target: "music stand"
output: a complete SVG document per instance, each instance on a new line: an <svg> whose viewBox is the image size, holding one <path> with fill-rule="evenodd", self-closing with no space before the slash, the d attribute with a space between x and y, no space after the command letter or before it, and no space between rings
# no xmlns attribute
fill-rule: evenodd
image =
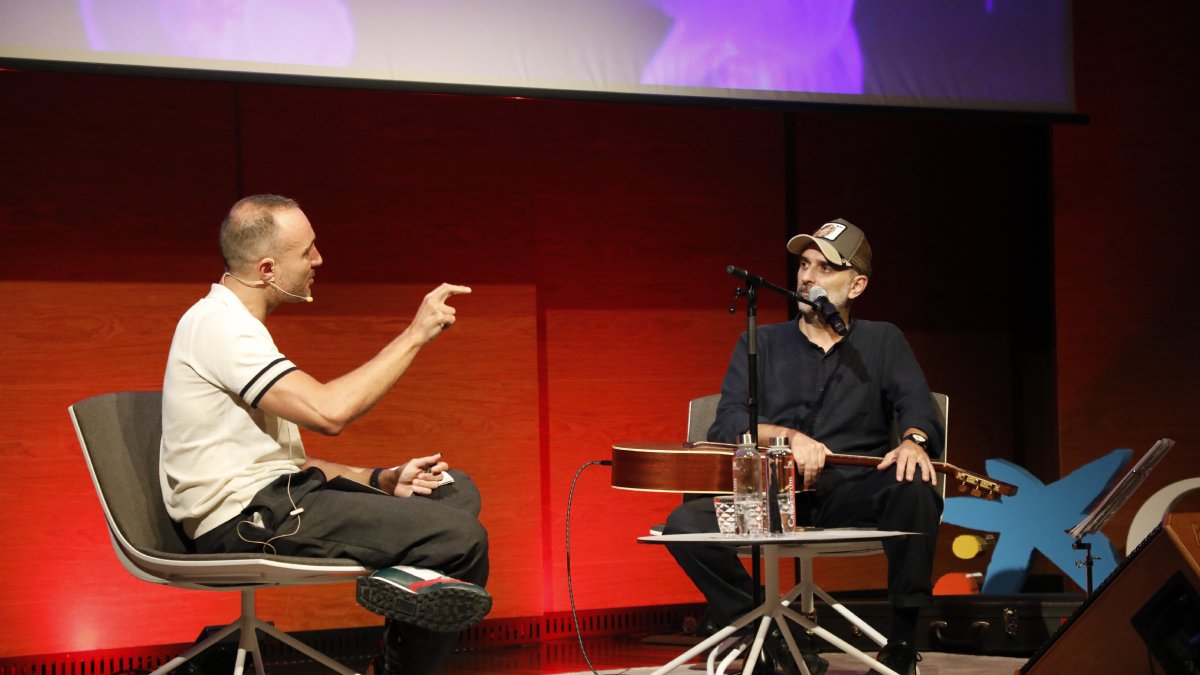
<svg viewBox="0 0 1200 675"><path fill-rule="evenodd" d="M1082 521L1065 532L1076 541L1072 545L1073 550L1085 550L1085 557L1080 564L1086 568L1086 591L1089 596L1093 591L1093 561L1097 559L1091 555L1091 544L1081 541L1084 537L1099 531L1142 483L1151 471L1176 442L1172 439L1164 438L1155 442L1133 467L1098 500Z"/></svg>

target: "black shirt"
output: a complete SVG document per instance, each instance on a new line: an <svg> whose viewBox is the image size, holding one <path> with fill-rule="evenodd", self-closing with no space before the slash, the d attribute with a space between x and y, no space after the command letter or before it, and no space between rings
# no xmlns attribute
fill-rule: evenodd
<svg viewBox="0 0 1200 675"><path fill-rule="evenodd" d="M891 434L894 419L901 431L911 427L925 431L930 438L926 450L932 459L942 456L943 432L937 411L923 373L901 331L891 323L855 319L848 334L827 352L808 340L795 322L764 325L758 328L758 423L775 424L795 429L825 444L834 453L882 456L892 449ZM731 442L748 429L747 386L747 337L743 334L734 350L722 386L722 394L715 421L707 434L710 441ZM862 470L849 467L828 465L822 474L854 474Z"/></svg>

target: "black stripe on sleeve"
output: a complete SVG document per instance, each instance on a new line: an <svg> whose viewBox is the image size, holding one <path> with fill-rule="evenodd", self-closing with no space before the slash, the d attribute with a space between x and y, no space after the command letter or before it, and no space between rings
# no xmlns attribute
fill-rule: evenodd
<svg viewBox="0 0 1200 675"><path fill-rule="evenodd" d="M239 397L244 399L246 394L257 381L268 371L276 365L286 360L286 357L281 357L271 362L257 373L245 386L239 393Z"/></svg>
<svg viewBox="0 0 1200 675"><path fill-rule="evenodd" d="M251 408L257 408L261 399L270 388L281 378L285 375L293 371L298 370L297 366L293 366L280 373L268 383L264 387L251 404Z"/></svg>

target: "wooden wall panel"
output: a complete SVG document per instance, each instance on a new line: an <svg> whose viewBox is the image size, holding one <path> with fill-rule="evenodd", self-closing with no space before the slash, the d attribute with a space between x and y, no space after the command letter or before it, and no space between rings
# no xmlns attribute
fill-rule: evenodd
<svg viewBox="0 0 1200 675"><path fill-rule="evenodd" d="M228 84L0 71L0 124L5 140L4 160L0 162L0 228L10 259L0 274L5 289L1 297L0 418L8 431L0 444L0 456L16 478L0 489L0 541L23 544L22 555L6 555L0 593L1 656L193 639L206 619L235 616L237 599L155 588L132 578L116 564L65 407L76 400L102 391L158 388L174 321L197 292L186 280L202 283L215 272L213 227L226 204L236 197L236 167L234 87ZM192 254L206 258L204 266L188 266ZM186 611L162 612L180 602Z"/></svg>
<svg viewBox="0 0 1200 675"><path fill-rule="evenodd" d="M185 593L159 589L133 578L118 565L108 540L103 516L67 414L67 405L88 396L112 390L160 388L167 349L178 313L196 297L197 287L158 285L149 290L137 284L46 282L4 282L0 287L0 319L5 327L0 337L5 358L0 376L6 434L0 445L0 453L13 478L0 485L0 542L20 543L21 555L7 555L0 563L0 625L6 626L5 655L28 654L139 644L151 633L164 642L196 637L196 616L221 616L237 604L197 592L185 612L161 612L164 603L181 602ZM116 608L125 617L139 616L154 629L130 631L112 619Z"/></svg>
<svg viewBox="0 0 1200 675"><path fill-rule="evenodd" d="M509 489L514 467L537 466L539 454L538 433L537 343L535 290L530 285L473 285L473 293L452 298L459 315L455 327L426 346L395 389L368 414L335 439L307 433L306 448L313 455L361 466L390 466L419 455L442 451L449 464L470 474L482 492L485 506L480 518L490 533L492 575L489 587L496 601L491 617L536 616L541 612L542 567L528 552L538 548L543 537L537 517L542 502L537 492ZM319 379L331 379L366 361L404 328L430 285L362 284L339 282L314 286L314 304L286 306L272 325L279 346L287 355ZM302 604L285 617L306 628L345 625L345 621L319 622L309 618ZM307 592L347 600L346 589L317 588Z"/></svg>
<svg viewBox="0 0 1200 675"><path fill-rule="evenodd" d="M865 115L797 115L795 131L799 144L797 176L798 218L802 231L839 214L864 228L874 249L874 277L854 309L856 316L891 321L905 331L932 388L950 396L953 464L981 470L984 459L995 457L1019 460L1037 474L1046 456L1054 457L1053 434L1033 446L1017 434L1027 406L1013 407L1026 396L1019 374L1022 367L1037 357L1052 359L1050 364L1036 373L1038 384L1053 393L1053 279L1049 267L1040 265L1034 243L1051 238L1053 225L1044 204L1048 178L1035 160L1049 151L1045 134L1035 126L1002 122ZM839 162L809 163L805 156L839 156ZM1022 340L1037 339L1036 347L1022 347ZM1040 283L1042 296L1027 286Z"/></svg>
<svg viewBox="0 0 1200 675"><path fill-rule="evenodd" d="M0 484L0 541L21 542L21 553L0 560L0 624L7 628L2 655L50 653L80 649L192 641L202 627L230 620L237 613L237 595L178 591L137 581L118 565L107 537L102 514L65 409L74 401L106 391L161 388L163 364L178 315L208 290L204 284L2 282L0 349L6 356L0 376L8 434L0 444L0 454L14 479ZM482 520L490 532L497 617L540 614L541 564L524 552L541 547L538 493L508 489L510 467L538 465L535 298L532 286L481 285L458 305L461 319L454 329L426 347L398 386L372 413L336 439L304 434L309 454L365 466L397 463L419 453L442 449L451 463L474 476L486 497ZM282 350L313 375L326 380L369 358L402 328L428 288L414 285L346 284L317 289L318 303L283 307L269 323ZM271 591L260 596L260 609L286 630L378 624L379 618L357 606L351 585L340 585ZM393 316L381 317L378 309L391 306Z"/></svg>
<svg viewBox="0 0 1200 675"><path fill-rule="evenodd" d="M703 302L708 291L726 289L729 279L721 272L740 255L759 255L760 231L784 238L782 117L779 113L501 98L400 95L393 92L351 91L249 86L242 88L245 192L275 191L295 196L326 230L322 243L329 279L536 281L546 306L604 307L673 306L689 300L678 292L686 286ZM770 258L781 274L783 260Z"/></svg>
<svg viewBox="0 0 1200 675"><path fill-rule="evenodd" d="M562 607L561 535L545 533L563 511L566 475L552 451L551 408L571 416L595 396L587 386L551 403L549 392L564 389L549 370L548 315L575 307L596 310L610 333L603 359L584 362L612 379L616 390L657 391L678 429L687 398L718 386L712 377L660 392L657 384L689 377L715 353L717 378L740 325L725 312L736 284L723 270L732 262L783 279L780 117L778 113L409 95L4 72L5 128L19 138L30 178L5 163L1 224L7 239L19 243L20 263L5 272L20 289L41 278L67 280L39 294L10 292L3 305L13 354L30 354L24 361L7 361L6 414L34 421L0 452L6 459L53 439L52 461L24 461L20 467L39 477L60 464L74 471L72 494L16 509L5 537L16 540L43 522L63 522L82 537L84 558L107 567L85 599L60 593L4 594L4 623L36 627L5 638L5 655L192 639L196 627L230 615L235 605L217 596L182 594L185 610L165 622L138 622L174 592L137 584L112 563L64 412L69 401L104 390L157 387L172 324L198 291L218 274L215 227L238 190L283 192L301 199L317 227L324 257L315 306L284 308L273 321L283 346L323 377L366 358L378 346L370 340L397 328L416 303L388 300L386 285L409 281L423 289L445 279L488 289L457 302L468 315L474 306L491 318L483 334L466 328L451 335L484 353L489 367L458 374L433 360L417 362L410 381L453 382L459 387L415 404L395 396L337 440L308 437L309 449L346 459L395 452L401 436L427 437L439 444L465 437L479 444L454 459L485 484L485 517L493 532L495 616L535 615ZM716 340L672 334L674 359L652 374L622 367L645 336L622 332L626 312L677 307L721 324ZM262 604L284 627L305 628L373 621L330 588L266 593ZM641 420L642 401L633 401L585 420L583 437L616 421L633 430ZM85 351L87 339L112 349L104 368L72 369L59 350ZM562 377L594 376L571 361L591 349L591 332L563 351ZM128 318L115 308L134 289L91 285L113 279L119 285L142 281L135 294L150 304ZM494 336L530 331L540 337L525 348L492 354ZM82 204L55 201L58 174L81 183ZM34 537L55 572L81 561ZM96 621L115 614L147 629L114 636ZM465 393L482 414L506 410L498 424L490 414L463 415L452 402ZM294 326L322 336L318 347L288 340ZM640 588L627 595L629 605L665 602ZM26 338L21 312L40 319L34 338ZM61 346L46 339L65 324L73 333ZM131 340L130 326L158 332ZM513 399L529 402L536 406L513 413ZM650 320L641 332L652 334L663 327ZM144 126L139 111L157 118Z"/></svg>
<svg viewBox="0 0 1200 675"><path fill-rule="evenodd" d="M1200 6L1178 0L1147 7L1117 0L1107 0L1075 8L1078 109L1089 116L1088 124L1057 127L1054 142L1058 349L1062 470L1067 472L1117 448L1132 448L1138 458L1157 438L1172 437L1179 443L1126 506L1115 515L1105 532L1121 550L1139 503L1166 484L1199 475L1200 418L1195 411L1200 398L1200 357L1195 338L1200 329L1196 298L1200 296L1200 279L1195 272L1195 252L1200 243L1195 224L1195 180L1200 174L1200 135L1194 122L1200 112L1194 86L1200 54L1188 27L1200 19Z"/></svg>
<svg viewBox="0 0 1200 675"><path fill-rule="evenodd" d="M998 121L857 114L800 113L795 115L797 223L798 231L810 231L829 218L843 216L865 229L874 250L874 272L867 290L853 309L855 316L893 322L905 332L932 389L950 396L949 462L982 473L989 458L1012 459L1049 481L1058 477L1054 423L1053 280L1047 252L1039 254L1039 242L1051 240L1053 226L1045 205L1049 177L1038 159L1048 154L1048 138L1037 126ZM882 578L861 567L875 562L859 561L854 566L836 564L822 578L827 588L879 588ZM953 530L939 537L934 579L948 572L983 572L988 560L961 561L952 554ZM814 163L810 157L837 158ZM950 486L946 496L954 497L956 486Z"/></svg>
<svg viewBox="0 0 1200 675"><path fill-rule="evenodd" d="M745 330L744 312L731 317L725 307L716 304L710 309L629 311L569 310L547 312L549 392L551 504L547 515L552 577L566 579L565 516L570 484L585 462L609 458L613 443L640 440L686 441L688 400L720 391L720 382L737 336ZM681 496L616 490L610 487L610 468L594 465L583 472L573 499L571 550L573 583L578 607L616 607L699 601L699 595L663 547L638 544L636 538L647 534L651 525L663 522ZM759 316L762 323L786 318L782 304L763 301ZM569 610L567 588L560 582L548 602L548 611Z"/></svg>
<svg viewBox="0 0 1200 675"><path fill-rule="evenodd" d="M234 90L231 84L111 77L0 71L0 127L4 135L4 161L0 161L0 222L10 260L0 272L2 279L176 280L212 266L213 240L210 229L237 195Z"/></svg>

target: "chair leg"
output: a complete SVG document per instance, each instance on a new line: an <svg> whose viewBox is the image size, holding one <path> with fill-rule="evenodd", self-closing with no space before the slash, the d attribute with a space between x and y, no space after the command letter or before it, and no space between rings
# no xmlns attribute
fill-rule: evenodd
<svg viewBox="0 0 1200 675"><path fill-rule="evenodd" d="M239 629L240 624L236 622L226 626L156 669L149 675L164 675L172 671Z"/></svg>
<svg viewBox="0 0 1200 675"><path fill-rule="evenodd" d="M234 675L243 675L244 669L245 658L247 651L246 649L239 647L235 661L234 668Z"/></svg>
<svg viewBox="0 0 1200 675"><path fill-rule="evenodd" d="M238 648L233 675L243 675L247 653L251 655L255 669L256 675L264 675L265 671L263 665L260 648L256 632L257 624L261 623L256 614L254 590L242 590L241 595L241 612L238 622L240 631Z"/></svg>
<svg viewBox="0 0 1200 675"><path fill-rule="evenodd" d="M255 603L254 590L241 590L241 613L236 621L222 628L155 670L149 675L166 675L235 632L239 632L239 643L233 675L243 675L247 655L251 656L256 675L265 675L265 671L257 631L261 631L340 675L359 675L356 671L346 666L257 617Z"/></svg>
<svg viewBox="0 0 1200 675"><path fill-rule="evenodd" d="M801 561L801 571L802 577L796 587L784 596L782 603L784 607L781 613L780 626L783 631L794 656L798 656L798 651L792 642L790 632L783 618L788 618L810 632L854 658L875 672L893 672L879 664L877 660L816 624L807 617L815 613L815 598L818 597L840 614L844 618L859 629L873 641L882 646L887 642L879 632L837 601L815 584L813 574L813 555L799 555L796 559ZM800 607L801 613L796 612L792 605Z"/></svg>
<svg viewBox="0 0 1200 675"><path fill-rule="evenodd" d="M257 617L253 590L244 590L242 594L242 620L243 625L242 640L245 649L253 654L257 674L266 673L262 666L260 649L255 631L261 631L326 667L342 675L358 675L355 671ZM237 670L234 675L242 675L241 671ZM246 635L252 636L247 640Z"/></svg>
<svg viewBox="0 0 1200 675"><path fill-rule="evenodd" d="M256 620L258 629L266 633L295 650L341 675L359 675L356 671L346 666L286 633L280 631L273 626L260 620Z"/></svg>

